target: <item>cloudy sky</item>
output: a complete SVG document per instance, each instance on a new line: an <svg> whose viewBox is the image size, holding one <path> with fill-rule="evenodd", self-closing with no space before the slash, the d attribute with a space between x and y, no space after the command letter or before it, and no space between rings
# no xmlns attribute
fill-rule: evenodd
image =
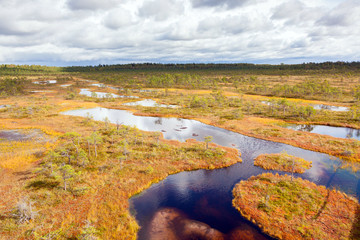
<svg viewBox="0 0 360 240"><path fill-rule="evenodd" d="M62 66L67 65L88 65L142 62L180 63L185 62L237 62L260 63L292 63L334 61L360 61L360 0L147 0L0 0L0 63L37 64Z"/></svg>

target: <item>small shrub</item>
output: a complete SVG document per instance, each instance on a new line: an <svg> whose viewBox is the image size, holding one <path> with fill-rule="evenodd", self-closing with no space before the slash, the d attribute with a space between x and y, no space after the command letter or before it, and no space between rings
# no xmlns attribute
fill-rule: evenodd
<svg viewBox="0 0 360 240"><path fill-rule="evenodd" d="M92 225L90 221L86 220L85 223L85 225L82 231L79 239L82 240L95 240L99 239L96 235L98 234L98 230Z"/></svg>
<svg viewBox="0 0 360 240"><path fill-rule="evenodd" d="M33 208L33 202L25 198L26 199L21 199L14 210L13 217L15 217L16 218L18 223L22 224L23 223L29 222L29 221L34 219L37 215L37 211L36 213L34 206Z"/></svg>
<svg viewBox="0 0 360 240"><path fill-rule="evenodd" d="M146 174L150 174L154 172L154 168L150 166L146 168L145 172Z"/></svg>

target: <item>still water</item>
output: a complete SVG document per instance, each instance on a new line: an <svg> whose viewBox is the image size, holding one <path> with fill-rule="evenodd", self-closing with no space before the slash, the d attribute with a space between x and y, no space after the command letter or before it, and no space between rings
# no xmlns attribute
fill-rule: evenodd
<svg viewBox="0 0 360 240"><path fill-rule="evenodd" d="M112 93L103 92L93 92L87 89L80 89L80 90L79 94L82 95L89 96L87 97L92 97L93 95L94 93L97 95L94 95L97 98L109 98L107 97L114 98L139 98L136 96L129 96L119 95Z"/></svg>
<svg viewBox="0 0 360 240"><path fill-rule="evenodd" d="M299 131L303 131L320 134L325 135L327 135L339 138L351 138L355 139L360 140L360 129L349 128L345 127L337 127L322 125L315 125L301 124L297 125L296 124L288 126L288 128Z"/></svg>
<svg viewBox="0 0 360 240"><path fill-rule="evenodd" d="M338 112L342 112L349 111L349 109L348 107L340 106L329 105L321 104L313 104L309 105L311 106L316 110L326 110ZM277 105L269 101L261 101L261 103L268 105Z"/></svg>
<svg viewBox="0 0 360 240"><path fill-rule="evenodd" d="M143 100L134 102L125 103L122 105L132 106L136 106L153 107L158 107L171 108L175 108L179 107L176 105L172 105L160 104L155 101L151 99L147 99Z"/></svg>
<svg viewBox="0 0 360 240"><path fill-rule="evenodd" d="M32 83L35 84L43 84L44 85L49 84L53 84L57 83L57 80L46 80L42 81L36 81Z"/></svg>
<svg viewBox="0 0 360 240"><path fill-rule="evenodd" d="M315 110L327 110L340 112L349 111L349 108L348 107L338 106L329 105L321 104L315 104L313 105L312 105Z"/></svg>
<svg viewBox="0 0 360 240"><path fill-rule="evenodd" d="M253 161L259 154L268 153L277 153L284 151L292 155L312 161L312 167L303 174L294 174L318 184L331 188L335 188L355 196L358 200L360 196L360 175L348 169L341 169L342 161L328 155L302 149L288 145L249 137L230 131L204 124L194 120L136 116L127 111L102 108L93 108L63 112L63 114L75 116L86 116L89 112L97 121L107 118L114 123L119 122L125 125L134 126L145 131L162 131L165 139L175 139L181 141L192 138L202 141L205 136L213 136L213 142L225 146L237 148L241 152L242 162L226 168L214 170L200 170L188 172L182 172L169 177L130 199L132 210L141 228L138 235L138 239L148 239L152 232L151 225L154 215L164 208L174 208L183 212L188 218L205 224L226 234L237 228L246 226L261 234L259 229L240 215L232 206L232 190L235 184L252 176L267 172L277 172L262 169L253 165ZM264 235L261 237L270 238Z"/></svg>

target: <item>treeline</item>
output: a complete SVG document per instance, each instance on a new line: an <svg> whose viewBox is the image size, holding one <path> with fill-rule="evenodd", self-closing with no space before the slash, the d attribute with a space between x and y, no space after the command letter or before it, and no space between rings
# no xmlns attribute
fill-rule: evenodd
<svg viewBox="0 0 360 240"><path fill-rule="evenodd" d="M62 68L64 72L84 72L113 71L132 71L136 70L143 71L178 71L195 70L199 71L204 70L227 71L229 70L248 71L261 73L278 74L285 71L294 71L298 72L317 71L346 72L360 72L360 62L331 62L315 63L309 62L311 63L295 64L281 64L277 65L263 64L237 63L230 64L202 63L177 64L143 63L121 64L110 65L84 66L75 66Z"/></svg>
<svg viewBox="0 0 360 240"><path fill-rule="evenodd" d="M3 64L1 65L0 66L0 76L3 75L10 75L14 76L19 75L39 75L43 74L60 73L64 70L63 69L59 67L53 67L37 65L21 65L7 64Z"/></svg>
<svg viewBox="0 0 360 240"><path fill-rule="evenodd" d="M36 65L24 65L4 64L0 65L0 75L14 75L25 74L30 75L63 73L71 73L80 72L84 73L103 72L115 72L120 71L124 72L128 71L132 72L171 71L241 71L247 74L270 74L268 75L279 74L283 75L290 74L301 74L320 73L324 72L331 73L360 73L360 62L328 62L318 63L308 62L310 63L294 64L280 64L276 65L266 64L236 63L227 64L219 63L193 63L181 64L171 63L167 64L155 63L138 63L124 64L104 65L100 64L96 66L81 66L55 67Z"/></svg>

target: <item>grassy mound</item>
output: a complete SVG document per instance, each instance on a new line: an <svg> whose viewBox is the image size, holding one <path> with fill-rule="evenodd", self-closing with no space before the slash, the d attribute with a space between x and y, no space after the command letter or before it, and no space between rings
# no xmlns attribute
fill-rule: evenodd
<svg viewBox="0 0 360 240"><path fill-rule="evenodd" d="M280 152L282 153L272 154L264 154L260 155L255 159L254 164L255 166L259 166L265 169L270 170L276 170L289 172L300 173L304 173L306 169L310 169L312 164L312 162L307 161L301 158L293 156L290 155L285 152Z"/></svg>
<svg viewBox="0 0 360 240"><path fill-rule="evenodd" d="M290 176L281 176L267 173L261 175L252 177L245 181L242 181L236 185L233 191L234 198L233 203L234 207L239 210L244 217L256 224L266 233L274 237L281 239L360 239L359 227L360 211L360 206L356 200L338 191L326 189L325 187L317 185L301 178L297 178L292 181Z"/></svg>

